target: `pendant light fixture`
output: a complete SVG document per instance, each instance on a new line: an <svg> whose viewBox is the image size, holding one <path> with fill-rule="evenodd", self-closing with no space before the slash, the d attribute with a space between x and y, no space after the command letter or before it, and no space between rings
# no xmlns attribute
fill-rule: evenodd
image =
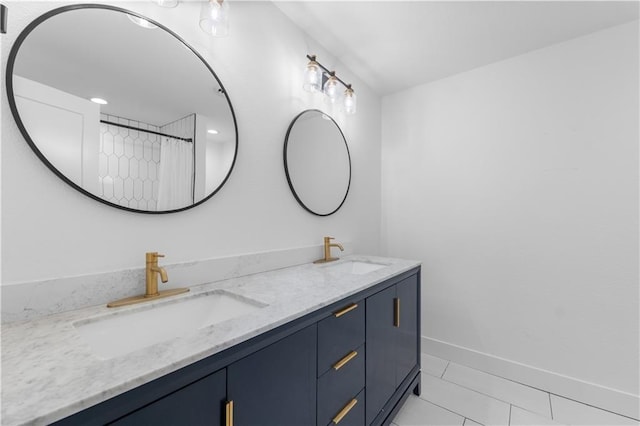
<svg viewBox="0 0 640 426"><path fill-rule="evenodd" d="M309 92L320 92L324 93L326 101L331 104L335 104L340 100L342 93L340 86L341 84L345 89L342 99L344 110L347 114L355 114L356 110L356 95L351 85L344 82L336 75L335 71L331 71L318 62L315 55L307 55L309 61L304 71L304 78L303 89Z"/></svg>
<svg viewBox="0 0 640 426"><path fill-rule="evenodd" d="M223 37L228 35L229 29L229 6L227 1L223 0L209 0L202 4L200 16L200 26L204 32L216 37Z"/></svg>

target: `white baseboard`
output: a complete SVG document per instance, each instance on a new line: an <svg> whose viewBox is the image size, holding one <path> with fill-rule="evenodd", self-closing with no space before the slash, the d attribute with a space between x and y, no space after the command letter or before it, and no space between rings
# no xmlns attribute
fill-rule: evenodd
<svg viewBox="0 0 640 426"><path fill-rule="evenodd" d="M632 394L538 368L439 340L422 336L422 352L429 354L483 371L551 393L636 419L640 419L640 396Z"/></svg>

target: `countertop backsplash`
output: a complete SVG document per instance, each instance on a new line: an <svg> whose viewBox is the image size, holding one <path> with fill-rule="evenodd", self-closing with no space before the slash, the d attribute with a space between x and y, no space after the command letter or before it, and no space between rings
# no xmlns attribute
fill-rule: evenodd
<svg viewBox="0 0 640 426"><path fill-rule="evenodd" d="M59 278L2 286L2 324L31 320L54 314L107 303L111 301L143 293L145 288L144 253L141 253L141 267L97 274ZM168 283L160 285L162 289L194 286L308 263L322 257L323 245L319 245L277 250L177 263L172 263L169 257L162 258L159 265L166 269L169 279ZM346 251L339 253L340 258L352 253L352 242L341 243Z"/></svg>

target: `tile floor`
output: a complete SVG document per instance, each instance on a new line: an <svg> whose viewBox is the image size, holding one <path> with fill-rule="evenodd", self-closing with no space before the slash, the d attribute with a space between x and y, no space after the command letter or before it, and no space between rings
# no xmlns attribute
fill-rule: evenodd
<svg viewBox="0 0 640 426"><path fill-rule="evenodd" d="M459 425L457 426L490 425L526 426L539 425L599 425L603 426L624 425L640 425L638 421L539 390L477 370L422 353L422 393L420 397L411 395L393 421L392 426Z"/></svg>

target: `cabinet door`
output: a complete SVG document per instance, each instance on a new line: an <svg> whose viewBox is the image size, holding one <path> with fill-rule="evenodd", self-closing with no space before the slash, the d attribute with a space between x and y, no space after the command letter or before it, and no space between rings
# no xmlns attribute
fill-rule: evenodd
<svg viewBox="0 0 640 426"><path fill-rule="evenodd" d="M395 328L397 332L396 349L396 387L398 387L416 365L418 365L418 311L419 307L418 294L418 280L417 275L413 275L402 281L396 285L396 298L398 299L399 319L399 327Z"/></svg>
<svg viewBox="0 0 640 426"><path fill-rule="evenodd" d="M217 426L223 424L222 410L226 397L226 370L220 370L162 398L112 423L114 425L122 426L129 425L135 426L146 425L208 425Z"/></svg>
<svg viewBox="0 0 640 426"><path fill-rule="evenodd" d="M371 424L380 411L396 389L396 348L397 329L394 325L394 301L396 294L396 286L387 289L366 298L366 424Z"/></svg>
<svg viewBox="0 0 640 426"><path fill-rule="evenodd" d="M256 425L267 426L290 426L314 425L316 420L316 360L317 326L313 325L304 329L234 363L227 367L228 381L228 399L233 402L233 426L252 426Z"/></svg>

